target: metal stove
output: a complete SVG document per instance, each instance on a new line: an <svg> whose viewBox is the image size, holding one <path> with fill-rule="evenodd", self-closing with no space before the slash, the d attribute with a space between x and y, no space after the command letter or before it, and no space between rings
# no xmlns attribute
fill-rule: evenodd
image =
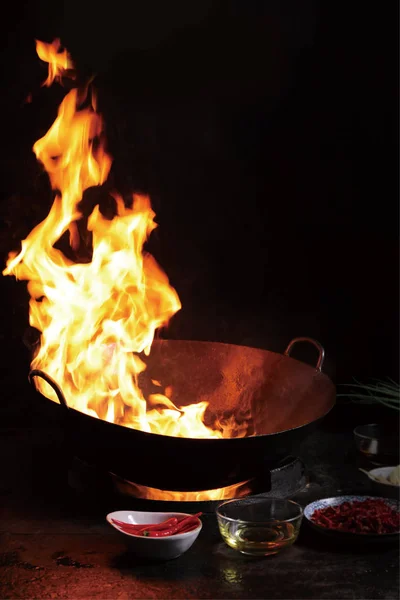
<svg viewBox="0 0 400 600"><path fill-rule="evenodd" d="M179 500L156 500L136 497L137 486L133 483L122 479L110 473L102 471L84 462L78 458L74 458L68 472L68 481L70 489L79 497L88 497L100 498L113 509L123 509L157 511L171 511L212 513L219 504L226 500L197 500L191 501ZM252 482L249 496L288 498L294 496L306 488L309 479L303 461L296 457L287 457L270 470L266 469L257 479Z"/></svg>

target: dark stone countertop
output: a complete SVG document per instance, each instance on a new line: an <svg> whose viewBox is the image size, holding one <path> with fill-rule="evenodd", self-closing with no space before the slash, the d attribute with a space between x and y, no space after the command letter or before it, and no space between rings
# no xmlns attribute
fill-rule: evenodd
<svg viewBox="0 0 400 600"><path fill-rule="evenodd" d="M221 540L213 513L203 515L203 530L192 548L179 558L168 562L146 563L129 555L119 537L104 520L106 512L120 507L104 505L101 498L84 499L72 493L65 484L65 472L62 467L59 429L55 426L45 429L32 419L31 427L10 427L1 431L2 474L0 488L1 507L0 520L0 598L102 598L199 598L350 599L396 599L399 587L398 546L339 546L303 526L297 544L275 556L255 559L246 557L228 548ZM302 445L300 454L310 473L310 484L295 498L304 504L316 498L350 492L370 492L368 481L359 471L353 446L350 421L336 415Z"/></svg>

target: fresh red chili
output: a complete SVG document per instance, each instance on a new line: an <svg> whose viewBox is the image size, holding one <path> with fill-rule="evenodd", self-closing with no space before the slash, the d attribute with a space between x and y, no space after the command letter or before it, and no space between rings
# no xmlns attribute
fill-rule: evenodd
<svg viewBox="0 0 400 600"><path fill-rule="evenodd" d="M203 513L197 513L197 514L179 518L175 517L172 517L160 523L150 524L136 524L123 522L112 518L112 523L116 524L123 532L138 535L149 537L164 537L180 533L185 533L194 529L198 526L198 517Z"/></svg>
<svg viewBox="0 0 400 600"><path fill-rule="evenodd" d="M140 526L140 530L149 529L154 530L158 530L165 529L177 524L179 520L175 517L168 519L160 523L155 524L147 525L144 524Z"/></svg>
<svg viewBox="0 0 400 600"><path fill-rule="evenodd" d="M125 532L132 533L139 535L142 531L147 530L161 530L172 527L178 523L178 519L176 517L172 517L160 523L150 524L134 524L123 522L116 520L112 520L112 522Z"/></svg>
<svg viewBox="0 0 400 600"><path fill-rule="evenodd" d="M183 529L179 530L178 534L185 533L186 533L195 529L198 527L198 522L194 522L196 523L186 525Z"/></svg>
<svg viewBox="0 0 400 600"><path fill-rule="evenodd" d="M177 534L186 532L197 527L198 525L198 517L203 513L197 513L197 514L186 517L180 520L175 526L165 529L158 531L150 530L140 533L145 536L152 537L164 537ZM190 526L190 529L187 528Z"/></svg>
<svg viewBox="0 0 400 600"><path fill-rule="evenodd" d="M143 532L143 535L147 535L149 537L165 537L185 533L194 529L198 526L197 519L195 522L191 522L182 527L177 526L172 528L158 531L150 530L146 532Z"/></svg>
<svg viewBox="0 0 400 600"><path fill-rule="evenodd" d="M137 528L143 527L143 526L147 524L139 524L129 523L121 521L114 519L112 519L112 523L122 527Z"/></svg>
<svg viewBox="0 0 400 600"><path fill-rule="evenodd" d="M381 534L394 533L400 531L400 513L380 499L373 498L360 501L345 502L336 506L329 506L325 508L315 510L310 519L315 523L326 528L355 533L366 534Z"/></svg>

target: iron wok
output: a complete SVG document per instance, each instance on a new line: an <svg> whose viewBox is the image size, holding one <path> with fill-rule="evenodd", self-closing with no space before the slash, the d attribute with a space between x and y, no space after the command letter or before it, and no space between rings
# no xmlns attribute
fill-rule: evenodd
<svg viewBox="0 0 400 600"><path fill-rule="evenodd" d="M287 455L295 453L300 442L313 431L335 404L335 387L329 377L322 373L324 350L320 344L310 338L297 338L292 340L283 354L242 346L212 342L172 340L154 341L141 385L144 395L151 392L154 379L168 383L174 391L173 400L177 407L205 400L210 404L205 415L205 422L214 423L216 416L227 418L233 414L237 420L251 418L248 432L245 437L223 438L182 438L143 432L87 415L69 406L59 386L44 371L34 370L28 375L31 382L37 377L45 379L55 391L62 407L51 401L53 405L64 412L71 452L80 459L132 482L162 490L179 491L199 491L223 487L254 478ZM316 367L310 366L289 356L293 347L297 342L309 342L317 348L319 354Z"/></svg>

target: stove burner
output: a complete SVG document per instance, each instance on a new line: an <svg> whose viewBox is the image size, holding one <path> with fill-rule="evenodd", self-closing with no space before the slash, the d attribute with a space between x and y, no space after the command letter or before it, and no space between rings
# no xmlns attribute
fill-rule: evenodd
<svg viewBox="0 0 400 600"><path fill-rule="evenodd" d="M69 485L75 492L81 495L95 495L98 500L100 493L104 498L107 494L112 507L117 502L120 509L159 511L167 511L196 512L200 510L205 513L211 513L224 500L198 500L188 501L166 500L154 500L139 498L134 494L137 489L135 484L122 479L112 474L101 471L76 458L70 468L68 477ZM287 457L274 468L267 471L253 483L251 495L259 497L268 497L287 498L293 496L305 488L307 481L304 463L297 457Z"/></svg>

